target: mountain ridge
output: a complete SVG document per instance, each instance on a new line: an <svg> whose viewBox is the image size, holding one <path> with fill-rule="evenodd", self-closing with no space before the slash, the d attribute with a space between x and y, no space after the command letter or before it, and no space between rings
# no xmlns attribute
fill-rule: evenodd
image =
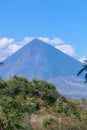
<svg viewBox="0 0 87 130"><path fill-rule="evenodd" d="M59 50L48 44L40 40L36 39L34 39L26 45L20 49L4 61L4 66L0 72L2 78L6 78L7 79L15 75L22 75L32 80L32 79L36 78L37 79L42 79L51 82L56 85L57 89L63 94L67 95L72 96L72 92L73 92L77 95L82 93L80 92L84 89L84 85L81 80L83 80L76 77L77 73L82 66L82 63L81 63L75 59L63 53ZM85 97L84 93L85 91L82 94L82 97ZM79 81L80 79L80 83ZM75 84L74 82L75 80ZM83 85L83 89L82 87Z"/></svg>

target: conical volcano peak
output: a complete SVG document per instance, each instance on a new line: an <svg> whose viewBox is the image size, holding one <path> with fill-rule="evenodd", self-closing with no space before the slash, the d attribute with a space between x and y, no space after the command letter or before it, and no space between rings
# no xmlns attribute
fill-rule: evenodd
<svg viewBox="0 0 87 130"><path fill-rule="evenodd" d="M37 48L38 51L41 50L47 49L51 47L52 46L47 43L43 41L38 38L36 38L34 39L26 45L27 50L28 48L28 47L32 49L36 48L35 49Z"/></svg>
<svg viewBox="0 0 87 130"><path fill-rule="evenodd" d="M16 52L4 61L5 67L4 65L2 69L0 69L0 74L2 78L7 79L12 76L17 75L17 76L22 75L30 79L40 79L45 80L51 82L56 85L56 86L59 91L60 92L65 95L72 96L72 95L76 97L80 95L81 95L81 98L87 97L87 88L83 90L82 87L78 87L81 86L82 86L82 80L77 79L76 75L79 69L81 68L82 64L76 60L69 56L63 53L59 50L55 48L51 45L37 38L36 38L34 39ZM75 90L75 94L74 92Z"/></svg>
<svg viewBox="0 0 87 130"><path fill-rule="evenodd" d="M31 42L38 42L40 40L38 38L34 38Z"/></svg>
<svg viewBox="0 0 87 130"><path fill-rule="evenodd" d="M35 42L42 41L38 38L35 38L31 41Z"/></svg>
<svg viewBox="0 0 87 130"><path fill-rule="evenodd" d="M34 39L29 43L37 44L41 44L44 43L43 44L47 42L44 42L45 41L38 39L40 38L36 38Z"/></svg>

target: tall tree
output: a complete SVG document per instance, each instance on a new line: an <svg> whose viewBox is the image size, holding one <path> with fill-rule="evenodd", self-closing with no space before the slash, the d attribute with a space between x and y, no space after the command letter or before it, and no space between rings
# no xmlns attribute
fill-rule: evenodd
<svg viewBox="0 0 87 130"><path fill-rule="evenodd" d="M4 64L3 62L0 62L0 63L1 68Z"/></svg>
<svg viewBox="0 0 87 130"><path fill-rule="evenodd" d="M87 82L87 60L84 60L85 64L83 65L82 70L81 68L77 74L77 76L78 76L84 72L85 70L85 77L84 75L85 81L86 84Z"/></svg>

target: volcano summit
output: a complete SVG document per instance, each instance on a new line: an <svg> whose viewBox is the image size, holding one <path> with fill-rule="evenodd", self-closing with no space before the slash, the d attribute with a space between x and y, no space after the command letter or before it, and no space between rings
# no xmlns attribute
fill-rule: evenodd
<svg viewBox="0 0 87 130"><path fill-rule="evenodd" d="M77 73L82 66L82 63L81 63L73 58L65 54L59 50L48 44L38 39L35 39L20 49L12 55L5 60L2 62L4 62L4 66L0 69L0 74L2 78L7 79L15 75L19 76L19 75L27 77L29 79L40 79L48 81L56 85L57 88L60 93L67 96L72 97L76 97L87 98L87 86L86 88L83 82L82 78L78 78L77 75Z"/></svg>

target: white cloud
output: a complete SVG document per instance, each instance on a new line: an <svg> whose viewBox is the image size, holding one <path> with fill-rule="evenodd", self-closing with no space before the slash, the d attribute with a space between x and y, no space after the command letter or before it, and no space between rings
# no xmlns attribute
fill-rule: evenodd
<svg viewBox="0 0 87 130"><path fill-rule="evenodd" d="M62 44L64 45L56 45L55 47L65 53L73 57L76 55L73 47L72 46L67 44Z"/></svg>
<svg viewBox="0 0 87 130"><path fill-rule="evenodd" d="M80 62L85 63L85 59L86 61L87 59L86 57L81 57L79 60Z"/></svg>
<svg viewBox="0 0 87 130"><path fill-rule="evenodd" d="M22 39L24 40L18 41L17 41L13 38L9 38L5 37L0 39L0 61L6 58L19 49L34 39L35 37L29 37L27 36ZM75 52L73 47L71 45L64 43L64 41L62 39L58 38L57 37L52 39L45 37L37 37L39 39L54 46L56 48L67 54L71 56L75 56Z"/></svg>
<svg viewBox="0 0 87 130"><path fill-rule="evenodd" d="M18 43L21 47L33 40L35 37L26 37L28 36L24 37L22 41L18 42Z"/></svg>
<svg viewBox="0 0 87 130"><path fill-rule="evenodd" d="M19 49L22 47L18 45L17 45L13 43L14 44L10 44L12 45L8 46L7 50L8 54L11 54L15 52Z"/></svg>
<svg viewBox="0 0 87 130"><path fill-rule="evenodd" d="M0 49L2 49L7 46L13 43L14 41L14 39L13 38L9 38L3 37L5 38L1 38L0 41Z"/></svg>
<svg viewBox="0 0 87 130"><path fill-rule="evenodd" d="M64 42L62 39L57 38L51 39L42 37L38 37L39 39L54 46L56 48L69 55L73 57L76 55L75 52L74 48L70 45L65 43Z"/></svg>
<svg viewBox="0 0 87 130"><path fill-rule="evenodd" d="M12 54L13 53L21 47L17 45L16 46L15 39L11 38L9 38L3 37L5 38L1 38L0 41L0 61L4 60L6 58Z"/></svg>
<svg viewBox="0 0 87 130"><path fill-rule="evenodd" d="M47 43L53 44L57 45L55 44L61 44L65 42L63 40L58 38L50 39L46 37L39 37L37 38Z"/></svg>
<svg viewBox="0 0 87 130"><path fill-rule="evenodd" d="M8 57L22 47L26 44L34 39L34 37L23 37L25 38L21 41L15 41L15 39L14 38L10 38L4 37L0 39L0 61L1 61Z"/></svg>

